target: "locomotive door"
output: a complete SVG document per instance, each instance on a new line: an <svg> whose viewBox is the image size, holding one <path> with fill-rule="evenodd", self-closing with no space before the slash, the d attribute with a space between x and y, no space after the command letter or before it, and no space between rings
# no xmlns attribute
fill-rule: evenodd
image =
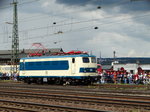
<svg viewBox="0 0 150 112"><path fill-rule="evenodd" d="M73 75L74 74L76 73L76 69L75 58L72 58L72 66L71 64L72 69L71 71Z"/></svg>
<svg viewBox="0 0 150 112"><path fill-rule="evenodd" d="M22 66L23 72L21 73L25 74L25 60L23 60L23 62Z"/></svg>

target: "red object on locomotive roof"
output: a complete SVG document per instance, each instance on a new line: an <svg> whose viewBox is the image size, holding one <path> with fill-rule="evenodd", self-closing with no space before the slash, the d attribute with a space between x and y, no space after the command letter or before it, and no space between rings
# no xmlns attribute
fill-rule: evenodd
<svg viewBox="0 0 150 112"><path fill-rule="evenodd" d="M87 54L87 52L81 51L69 51L71 52L66 52L66 54Z"/></svg>
<svg viewBox="0 0 150 112"><path fill-rule="evenodd" d="M70 55L83 54L89 54L87 52L81 51L71 51L67 52L64 52L52 54L55 55Z"/></svg>
<svg viewBox="0 0 150 112"><path fill-rule="evenodd" d="M37 51L34 51L34 53L30 53L27 55L31 57L36 56L41 56L46 53L47 49L40 43L33 43L31 47L36 47ZM31 48L30 47L30 49L31 49ZM40 48L42 49L39 49Z"/></svg>
<svg viewBox="0 0 150 112"><path fill-rule="evenodd" d="M33 52L35 53L32 52L28 54L29 57L38 56L42 56L46 53L47 49L40 43L33 43L31 47L36 47L37 50ZM62 52L51 54L54 55L70 55L83 54L89 54L87 52L81 51L77 51L71 50L73 51L66 52ZM31 48L30 47L30 49L31 49ZM42 49L39 49L40 48ZM49 53L49 55L50 55L50 54Z"/></svg>

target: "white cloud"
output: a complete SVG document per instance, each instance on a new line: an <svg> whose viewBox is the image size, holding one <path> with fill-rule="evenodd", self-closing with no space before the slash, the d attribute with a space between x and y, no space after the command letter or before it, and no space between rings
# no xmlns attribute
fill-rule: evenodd
<svg viewBox="0 0 150 112"><path fill-rule="evenodd" d="M135 50L133 49L129 50L129 51L127 55L128 57L132 56L136 56L137 54Z"/></svg>
<svg viewBox="0 0 150 112"><path fill-rule="evenodd" d="M48 2L49 1L45 2L42 4L42 7L47 7L51 4Z"/></svg>

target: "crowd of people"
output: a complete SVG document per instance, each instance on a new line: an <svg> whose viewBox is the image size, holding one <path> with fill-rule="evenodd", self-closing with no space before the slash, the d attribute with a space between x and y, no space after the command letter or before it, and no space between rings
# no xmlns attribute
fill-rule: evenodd
<svg viewBox="0 0 150 112"><path fill-rule="evenodd" d="M98 74L100 78L100 79L99 83L103 84L107 83L122 84L150 84L150 72L138 72L135 74L129 72L123 71L103 71Z"/></svg>
<svg viewBox="0 0 150 112"><path fill-rule="evenodd" d="M8 73L0 73L0 79L3 80L13 80L17 81L18 79L19 74L17 73L12 73L6 72Z"/></svg>
<svg viewBox="0 0 150 112"><path fill-rule="evenodd" d="M125 72L127 71L123 69L124 70L113 71L115 70L102 70L98 71L98 75L100 80L99 81L98 83L103 84L109 83L120 84L150 84L150 72L139 71L135 74L129 72ZM0 79L3 80L13 80L17 81L18 79L19 74L17 73L0 73Z"/></svg>

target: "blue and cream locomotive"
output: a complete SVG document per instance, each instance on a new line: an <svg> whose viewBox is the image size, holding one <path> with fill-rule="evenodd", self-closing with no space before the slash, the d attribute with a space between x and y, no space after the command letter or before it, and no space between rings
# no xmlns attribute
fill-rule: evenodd
<svg viewBox="0 0 150 112"><path fill-rule="evenodd" d="M95 81L96 81L97 77L96 69L97 69L96 57L94 55L84 54L77 54L75 55L60 55L50 56L32 57L28 57L20 59L20 70L19 77L25 82L30 83L34 82L35 83L40 83L47 82L53 84L67 84L65 83L72 84L89 84Z"/></svg>

